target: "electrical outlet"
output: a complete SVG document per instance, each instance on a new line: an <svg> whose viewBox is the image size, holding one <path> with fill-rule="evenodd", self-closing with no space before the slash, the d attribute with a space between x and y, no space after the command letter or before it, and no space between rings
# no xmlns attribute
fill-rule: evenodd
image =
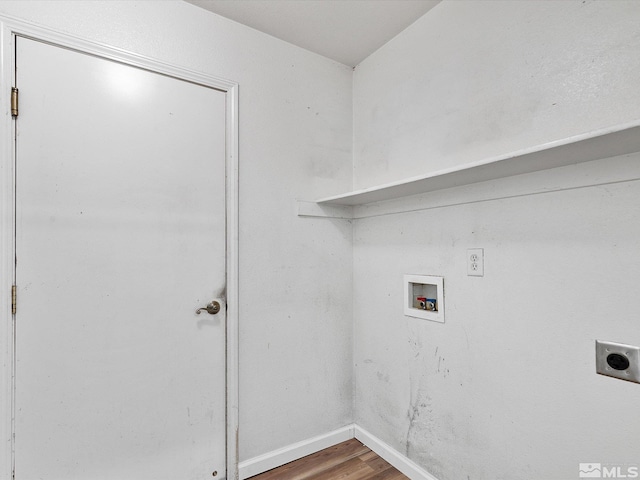
<svg viewBox="0 0 640 480"><path fill-rule="evenodd" d="M617 378L633 382L640 383L640 347L612 342L596 341L596 372L600 374Z"/></svg>
<svg viewBox="0 0 640 480"><path fill-rule="evenodd" d="M467 249L467 276L478 276L482 277L484 274L484 254L482 248L478 248L474 249Z"/></svg>

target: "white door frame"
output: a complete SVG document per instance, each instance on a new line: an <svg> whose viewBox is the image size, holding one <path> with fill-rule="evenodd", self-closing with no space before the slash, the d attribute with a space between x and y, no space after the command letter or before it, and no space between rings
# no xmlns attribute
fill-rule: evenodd
<svg viewBox="0 0 640 480"><path fill-rule="evenodd" d="M0 223L0 468L0 480L11 480L13 467L14 374L15 370L14 327L10 294L14 279L15 225L15 199L14 124L10 111L10 90L14 83L14 57L16 36L25 37L86 53L220 90L226 93L226 284L227 291L226 342L226 436L227 480L238 480L238 312L238 83L193 71L123 50L62 33L13 18L0 15Z"/></svg>

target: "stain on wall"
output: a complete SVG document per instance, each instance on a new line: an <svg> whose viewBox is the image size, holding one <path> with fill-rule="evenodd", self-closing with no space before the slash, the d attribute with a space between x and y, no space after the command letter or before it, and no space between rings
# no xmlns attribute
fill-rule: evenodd
<svg viewBox="0 0 640 480"><path fill-rule="evenodd" d="M595 187L364 219L355 222L354 271L355 304L356 422L432 473L438 480L479 479L529 480L534 477L555 480L577 477L577 464L590 457L633 464L636 454L631 442L640 430L640 420L606 406L613 395L629 406L640 400L638 386L594 374L594 339L605 338L640 344L632 298L640 276L640 261L635 254L640 248L640 181L631 181L606 187ZM445 279L446 323L440 324L404 316L402 280L405 273L441 274ZM466 276L466 248L485 248L485 277ZM433 224L459 241L440 242ZM627 438L628 448L611 439ZM608 300L594 305L594 296Z"/></svg>
<svg viewBox="0 0 640 480"><path fill-rule="evenodd" d="M633 444L640 430L639 419L608 407L611 397L631 406L640 400L639 387L599 376L594 371L594 340L598 338L640 345L633 299L640 280L639 183L619 160L604 159L563 172L548 171L373 205L358 210L372 217L354 221L355 421L442 480L516 480L577 478L579 462L633 463L639 461ZM479 2L444 1L358 66L354 74L354 186L363 188L425 174L606 127L640 119L640 91L634 86L640 75L640 3L632 1ZM445 281L446 323L440 324L403 316L403 274L442 275ZM485 248L485 277L466 276L467 248ZM621 168L621 182L572 190L572 178L603 179L607 170ZM526 192L543 192L550 186L568 190L530 195Z"/></svg>

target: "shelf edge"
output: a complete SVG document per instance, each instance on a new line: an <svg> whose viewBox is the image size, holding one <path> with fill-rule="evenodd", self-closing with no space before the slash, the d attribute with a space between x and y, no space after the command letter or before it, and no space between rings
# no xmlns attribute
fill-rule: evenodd
<svg viewBox="0 0 640 480"><path fill-rule="evenodd" d="M355 206L459 186L563 166L640 151L640 120L579 135L578 135L478 161L403 180L320 199L315 203L325 206Z"/></svg>
<svg viewBox="0 0 640 480"><path fill-rule="evenodd" d="M296 200L296 212L298 216L303 217L330 218L345 219L350 220L354 218L353 206L331 205L321 205L315 202Z"/></svg>

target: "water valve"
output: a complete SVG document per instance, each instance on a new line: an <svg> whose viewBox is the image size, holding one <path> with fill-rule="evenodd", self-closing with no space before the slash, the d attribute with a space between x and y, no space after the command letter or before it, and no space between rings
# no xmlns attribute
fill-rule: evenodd
<svg viewBox="0 0 640 480"><path fill-rule="evenodd" d="M416 300L417 304L419 305L421 309L429 311L437 311L437 306L436 299L424 297L417 297Z"/></svg>

